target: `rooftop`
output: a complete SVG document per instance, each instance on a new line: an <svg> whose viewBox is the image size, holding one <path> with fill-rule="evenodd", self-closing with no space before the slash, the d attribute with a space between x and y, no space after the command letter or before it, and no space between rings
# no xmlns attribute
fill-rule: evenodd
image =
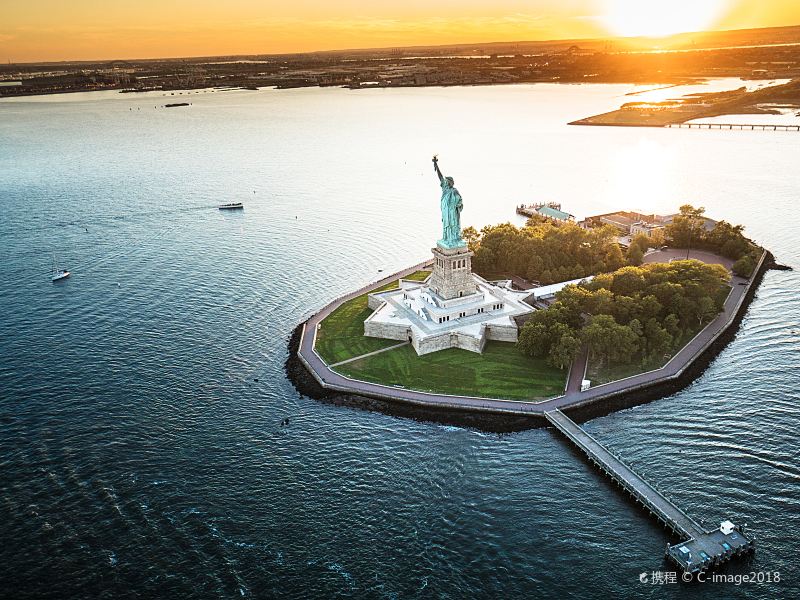
<svg viewBox="0 0 800 600"><path fill-rule="evenodd" d="M540 207L536 209L536 212L544 216L560 220L569 220L574 218L572 214L545 205Z"/></svg>
<svg viewBox="0 0 800 600"><path fill-rule="evenodd" d="M446 307L426 285L419 283L404 281L401 289L378 293L373 295L386 303L369 318L376 322L416 328L422 336L457 331L478 337L482 324L514 326L513 316L530 313L534 309L524 301L531 291L518 292L498 285L494 285L473 274L479 291L471 299ZM473 310L486 306L488 311L459 318L452 315ZM450 314L450 319L440 323L438 318ZM493 305L502 305L502 308L492 309Z"/></svg>

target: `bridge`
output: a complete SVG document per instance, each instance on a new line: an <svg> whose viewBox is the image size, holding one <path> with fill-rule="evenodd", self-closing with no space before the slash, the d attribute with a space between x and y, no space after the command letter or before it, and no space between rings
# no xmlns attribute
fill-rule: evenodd
<svg viewBox="0 0 800 600"><path fill-rule="evenodd" d="M732 130L753 130L776 131L795 131L800 132L800 124L742 124L720 123L673 123L663 126L669 128L709 129Z"/></svg>
<svg viewBox="0 0 800 600"><path fill-rule="evenodd" d="M683 540L679 544L667 545L666 556L684 572L694 574L723 563L735 556L752 552L755 547L753 539L745 535L743 528L734 526L730 521L723 521L718 529L708 531L678 507L662 493L637 473L618 456L608 449L558 409L545 412L546 419L581 451L605 474L626 491L653 516Z"/></svg>

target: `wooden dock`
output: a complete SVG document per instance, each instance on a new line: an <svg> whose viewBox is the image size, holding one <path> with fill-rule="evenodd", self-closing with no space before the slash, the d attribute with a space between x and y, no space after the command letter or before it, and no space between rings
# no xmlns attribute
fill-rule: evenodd
<svg viewBox="0 0 800 600"><path fill-rule="evenodd" d="M734 130L749 130L778 131L795 131L800 132L800 125L780 124L743 124L709 123L674 123L663 126L669 128L707 129Z"/></svg>
<svg viewBox="0 0 800 600"><path fill-rule="evenodd" d="M630 467L563 413L557 409L545 413L546 418L570 441L574 444L604 473L617 483L654 516L684 541L667 547L665 555L687 573L697 573L722 563L737 555L754 551L754 541L745 535L741 528L734 527L729 521L724 521L719 529L706 530Z"/></svg>

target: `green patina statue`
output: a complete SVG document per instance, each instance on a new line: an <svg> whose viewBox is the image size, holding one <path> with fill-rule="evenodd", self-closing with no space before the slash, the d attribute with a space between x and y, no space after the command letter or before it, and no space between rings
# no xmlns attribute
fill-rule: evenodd
<svg viewBox="0 0 800 600"><path fill-rule="evenodd" d="M452 177L444 177L441 172L438 166L438 158L434 155L433 160L434 167L439 179L442 190L441 201L442 238L437 243L439 247L450 249L458 248L466 246L466 242L461 238L460 214L463 208L463 201L461 195L454 186L454 181Z"/></svg>

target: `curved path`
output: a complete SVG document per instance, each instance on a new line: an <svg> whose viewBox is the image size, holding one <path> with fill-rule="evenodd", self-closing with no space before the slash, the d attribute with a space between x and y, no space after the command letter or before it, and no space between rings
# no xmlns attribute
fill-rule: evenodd
<svg viewBox="0 0 800 600"><path fill-rule="evenodd" d="M319 323L344 302L431 265L432 260L425 261L336 299L306 321L303 326L297 356L322 387L334 391L439 408L511 414L544 416L545 412L557 409L568 409L678 378L693 361L733 323L751 286L766 257L765 252L754 270L754 276L750 280L734 276L731 281L732 289L724 305L723 311L700 332L663 367L659 369L581 391L570 386L564 395L544 400L521 401L437 394L372 383L350 379L331 370L313 348Z"/></svg>

